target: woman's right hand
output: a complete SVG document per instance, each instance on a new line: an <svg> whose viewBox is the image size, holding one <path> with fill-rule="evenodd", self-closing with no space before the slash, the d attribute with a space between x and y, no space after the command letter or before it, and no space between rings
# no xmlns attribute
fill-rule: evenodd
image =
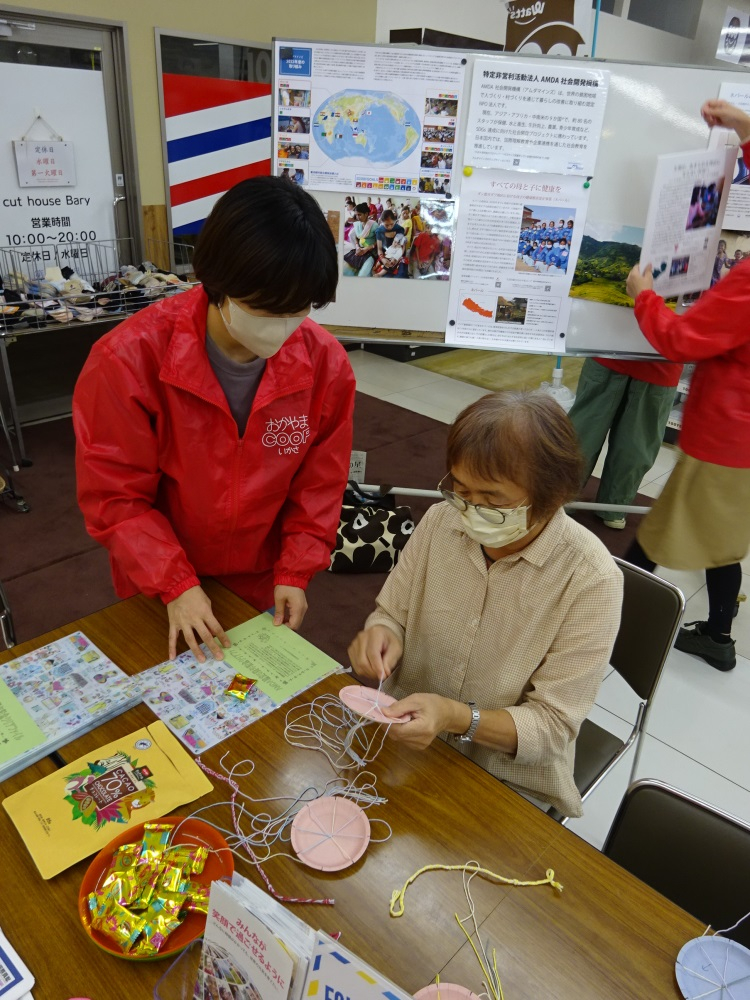
<svg viewBox="0 0 750 1000"><path fill-rule="evenodd" d="M706 100L701 109L701 115L710 127L718 126L734 130L737 134L742 145L750 140L750 116L739 108L724 100L716 99Z"/></svg>
<svg viewBox="0 0 750 1000"><path fill-rule="evenodd" d="M210 600L204 591L200 586L193 586L167 605L169 624L169 659L174 659L176 655L177 638L181 631L187 644L200 663L205 662L206 658L200 647L200 641L204 642L215 659L222 660L224 655L216 639L227 649L231 644L222 627L213 614Z"/></svg>
<svg viewBox="0 0 750 1000"><path fill-rule="evenodd" d="M399 637L387 626L375 625L360 632L349 646L348 651L351 665L358 676L380 682L390 675L400 660L403 652L403 646Z"/></svg>

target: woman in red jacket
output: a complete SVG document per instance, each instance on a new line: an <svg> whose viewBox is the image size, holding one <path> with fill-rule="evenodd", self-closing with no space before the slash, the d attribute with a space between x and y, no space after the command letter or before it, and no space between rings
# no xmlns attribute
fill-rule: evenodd
<svg viewBox="0 0 750 1000"><path fill-rule="evenodd" d="M708 620L691 623L680 630L675 648L701 657L718 670L731 670L737 661L730 630L743 575L740 563L750 548L750 262L742 262L710 289L683 316L672 313L652 289L651 264L642 275L637 265L628 276L627 291L635 300L635 316L647 340L668 360L684 362L698 361L684 410L679 442L682 453L670 479L641 526L625 558L651 571L657 564L676 569L705 569L709 603ZM750 156L750 116L723 100L707 101L701 110L707 124L736 130L746 159Z"/></svg>
<svg viewBox="0 0 750 1000"><path fill-rule="evenodd" d="M211 575L260 609L275 605L275 623L298 628L307 607L304 591L312 575L329 564L350 463L354 377L344 349L328 332L307 317L310 310L333 300L338 276L336 244L320 208L310 195L281 178L259 177L241 182L219 199L202 229L195 252L194 271L202 286L156 303L117 326L94 345L74 391L78 499L90 534L108 549L115 588L121 598L140 593L161 599L169 611L169 658L174 658L179 632L202 661L201 640L217 658L228 641L198 578Z"/></svg>

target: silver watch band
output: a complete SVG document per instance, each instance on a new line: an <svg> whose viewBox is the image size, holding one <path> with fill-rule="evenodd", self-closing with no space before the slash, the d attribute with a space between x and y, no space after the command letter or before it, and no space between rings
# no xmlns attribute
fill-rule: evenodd
<svg viewBox="0 0 750 1000"><path fill-rule="evenodd" d="M469 727L464 733L455 735L455 741L462 743L468 743L472 742L480 721L480 712L476 706L475 702L469 701L467 704L471 711L471 721Z"/></svg>

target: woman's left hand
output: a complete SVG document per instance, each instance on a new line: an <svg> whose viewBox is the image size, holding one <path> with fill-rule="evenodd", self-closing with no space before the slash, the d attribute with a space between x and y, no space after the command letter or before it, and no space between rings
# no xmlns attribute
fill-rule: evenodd
<svg viewBox="0 0 750 1000"><path fill-rule="evenodd" d="M392 725L387 734L393 739L415 749L424 750L431 744L439 733L447 730L453 724L454 710L458 703L438 695L418 692L382 709L384 715L395 718L407 715L411 717L407 723Z"/></svg>
<svg viewBox="0 0 750 1000"><path fill-rule="evenodd" d="M637 263L631 270L626 281L626 293L635 300L640 292L653 289L652 265L648 264L643 273L641 273L640 267Z"/></svg>
<svg viewBox="0 0 750 1000"><path fill-rule="evenodd" d="M274 588L275 615L273 621L274 625L287 624L291 629L296 631L301 625L308 606L304 590L296 587L279 585Z"/></svg>

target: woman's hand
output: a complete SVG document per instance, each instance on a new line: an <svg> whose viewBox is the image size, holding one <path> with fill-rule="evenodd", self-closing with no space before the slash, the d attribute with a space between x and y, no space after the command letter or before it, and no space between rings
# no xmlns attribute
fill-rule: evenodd
<svg viewBox="0 0 750 1000"><path fill-rule="evenodd" d="M278 585L274 589L275 612L273 621L274 625L287 624L294 632L300 627L308 607L305 592L301 588Z"/></svg>
<svg viewBox="0 0 750 1000"><path fill-rule="evenodd" d="M724 100L714 99L705 102L701 109L701 115L710 127L719 126L734 130L737 134L742 145L750 140L750 116L735 106Z"/></svg>
<svg viewBox="0 0 750 1000"><path fill-rule="evenodd" d="M641 274L639 264L634 265L629 274L626 283L626 292L631 298L636 299L640 292L653 289L652 264L649 263Z"/></svg>
<svg viewBox="0 0 750 1000"><path fill-rule="evenodd" d="M409 722L391 726L388 731L389 737L414 749L425 750L441 732L448 731L465 732L471 723L471 712L467 705L434 694L418 693L409 696L382 709L383 714L394 719L407 715L411 717Z"/></svg>
<svg viewBox="0 0 750 1000"><path fill-rule="evenodd" d="M387 626L375 625L358 633L348 649L348 653L351 665L358 676L380 682L390 676L402 656L403 648L400 638Z"/></svg>
<svg viewBox="0 0 750 1000"><path fill-rule="evenodd" d="M231 643L217 619L213 616L210 599L199 585L189 589L167 605L169 625L169 659L175 659L178 634L182 633L187 644L200 663L205 662L206 658L200 647L200 641L204 642L216 660L223 660L223 653L216 639L226 648L230 647Z"/></svg>

